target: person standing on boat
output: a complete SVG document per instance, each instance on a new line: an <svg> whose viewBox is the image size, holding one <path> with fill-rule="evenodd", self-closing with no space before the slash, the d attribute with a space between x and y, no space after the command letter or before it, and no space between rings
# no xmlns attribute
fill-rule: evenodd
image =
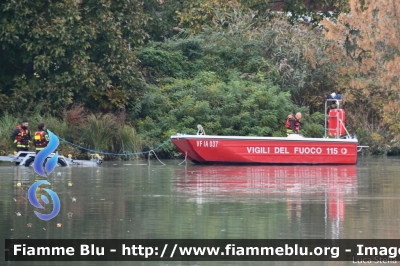
<svg viewBox="0 0 400 266"><path fill-rule="evenodd" d="M30 132L28 128L29 122L28 124L28 120L24 119L15 129L12 133L10 137L12 141L16 144L17 150L18 151L28 151L29 149L29 144L31 141L31 137Z"/></svg>
<svg viewBox="0 0 400 266"><path fill-rule="evenodd" d="M294 115L295 114L290 114L287 118L286 125L288 134L294 134L292 133L299 134L300 130L300 120L302 116L300 112L298 112Z"/></svg>
<svg viewBox="0 0 400 266"><path fill-rule="evenodd" d="M37 153L44 149L48 144L49 142L49 136L47 132L46 127L44 123L39 123L38 126L38 131L35 132L34 139L34 145Z"/></svg>

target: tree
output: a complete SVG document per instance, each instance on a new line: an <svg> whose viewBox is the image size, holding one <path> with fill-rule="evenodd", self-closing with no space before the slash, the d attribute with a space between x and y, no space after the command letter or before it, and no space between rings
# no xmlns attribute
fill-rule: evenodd
<svg viewBox="0 0 400 266"><path fill-rule="evenodd" d="M143 98L140 105L140 111L131 116L140 134L145 133L147 138L164 139L177 132L186 133L195 133L197 124L202 124L208 134L230 135L285 136L285 122L288 114L299 111L303 113L306 124L301 131L307 136L320 137L324 134L323 123L324 115L319 113L309 116L308 104L319 100L311 94L315 92L326 95L335 84L336 72L335 68L326 52L331 42L325 39L320 29L302 25L290 25L285 18L270 20L255 19L254 12L234 7L230 9L216 9L217 19L210 27L204 27L200 34L182 34L181 38L175 38L161 42L150 42L144 47L138 49L138 56L143 75L149 85L149 90ZM322 99L319 106L324 106Z"/></svg>
<svg viewBox="0 0 400 266"><path fill-rule="evenodd" d="M177 27L179 22L176 16L177 11L181 10L183 3L177 0L148 0L144 2L143 9L148 19L147 23L144 28L146 32L149 36L148 40L158 41L162 41L171 37L175 35L181 30Z"/></svg>
<svg viewBox="0 0 400 266"><path fill-rule="evenodd" d="M143 43L146 36L142 28L146 20L143 13L141 1L135 0L128 1L116 0L102 0L29 1L25 0L17 1L3 1L0 5L0 103L3 109L26 113L31 111L38 105L42 105L42 111L48 111L57 110L74 102L83 102L90 108L100 110L111 110L117 108L125 108L141 94L141 82L136 67L137 61L132 48Z"/></svg>
<svg viewBox="0 0 400 266"><path fill-rule="evenodd" d="M240 39L238 43L239 49L251 41L256 42L258 45L251 48L254 54L257 49L254 47L260 47L259 61L263 62L256 68L252 67L251 71L256 71L268 78L272 78L279 86L283 91L289 91L295 104L302 106L310 106L314 112L317 110L322 111L325 97L329 94L331 90L337 86L336 77L338 64L334 63L331 55L332 41L325 39L321 28L314 28L301 24L292 25L287 22L285 16L277 17L272 20L267 19L255 18L255 11L251 11L247 12L240 9L235 9L232 11L222 12L218 12L218 17L212 29L213 32L225 32L225 35L233 36ZM221 43L225 36L220 36ZM270 70L274 67L274 71Z"/></svg>
<svg viewBox="0 0 400 266"><path fill-rule="evenodd" d="M340 12L346 12L348 9L348 0L271 0L267 1L263 0L200 0L198 1L183 1L181 8L177 12L177 16L180 26L184 28L188 28L196 32L201 31L202 26L209 25L217 20L217 13L224 9L228 10L235 7L243 11L248 10L257 11L257 16L262 17L272 17L278 14L274 11L281 11L291 15L286 17L293 23L300 21L306 21L316 26L324 18L336 18Z"/></svg>
<svg viewBox="0 0 400 266"><path fill-rule="evenodd" d="M336 59L343 66L338 69L340 76L339 82L345 90L347 101L352 103L353 109L352 113L358 115L353 119L363 121L363 128L375 133L376 139L383 139L400 141L399 131L400 127L400 75L400 3L396 0L372 0L359 2L355 0L350 1L351 13L340 15L337 24L325 20L324 25L327 29L326 38L336 41L335 55Z"/></svg>

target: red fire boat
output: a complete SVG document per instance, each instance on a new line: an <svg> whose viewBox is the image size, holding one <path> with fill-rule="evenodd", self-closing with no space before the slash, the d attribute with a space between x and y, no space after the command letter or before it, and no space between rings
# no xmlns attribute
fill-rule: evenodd
<svg viewBox="0 0 400 266"><path fill-rule="evenodd" d="M286 137L264 137L242 136L226 136L206 135L201 125L198 125L198 131L197 135L192 135L178 134L171 137L171 141L186 158L196 163L205 163L242 164L246 163L265 164L356 164L358 151L367 146L359 146L357 138L353 135L349 134L345 127L345 113L343 109L339 109L341 99L327 99L325 102L325 137L321 138L310 138L304 137L298 134L290 134ZM335 102L337 108L331 109L327 115L327 102Z"/></svg>

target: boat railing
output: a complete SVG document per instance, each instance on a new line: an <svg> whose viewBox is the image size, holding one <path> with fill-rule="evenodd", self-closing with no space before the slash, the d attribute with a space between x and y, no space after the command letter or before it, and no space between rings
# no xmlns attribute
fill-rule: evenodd
<svg viewBox="0 0 400 266"><path fill-rule="evenodd" d="M369 146L357 146L357 152L359 152L364 148L369 148Z"/></svg>
<svg viewBox="0 0 400 266"><path fill-rule="evenodd" d="M347 129L342 121L339 117L336 118L340 121L338 122L341 123L344 129L347 134L348 139L349 138L352 138L348 131L347 130Z"/></svg>

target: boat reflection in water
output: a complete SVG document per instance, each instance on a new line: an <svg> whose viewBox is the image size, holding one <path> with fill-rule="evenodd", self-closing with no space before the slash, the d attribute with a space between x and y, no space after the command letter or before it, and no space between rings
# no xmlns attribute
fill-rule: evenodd
<svg viewBox="0 0 400 266"><path fill-rule="evenodd" d="M178 192L186 195L185 200L191 202L196 202L200 204L207 202L237 202L253 204L271 202L286 202L288 215L292 217L301 217L302 204L306 203L317 204L325 204L325 213L323 214L326 220L329 216L330 221L343 221L345 216L345 204L355 200L357 195L357 167L353 165L321 166L240 166L200 166L194 165L175 173L176 178L174 188Z"/></svg>

